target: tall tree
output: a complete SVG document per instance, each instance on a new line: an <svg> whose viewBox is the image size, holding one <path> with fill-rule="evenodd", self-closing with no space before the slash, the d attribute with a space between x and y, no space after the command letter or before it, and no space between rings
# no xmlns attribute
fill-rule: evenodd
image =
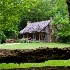
<svg viewBox="0 0 70 70"><path fill-rule="evenodd" d="M64 36L69 36L70 34L70 25L68 23L68 15L66 1L64 0L1 0L0 3L0 31L2 31L2 34L0 34L0 36L4 36L8 38L9 37L13 37L13 35L18 35L18 26L20 25L20 21L24 20L23 21L22 25L21 23L22 27L21 25L20 28L21 30L23 25L24 28L24 24L27 25L25 24L27 21L31 21L33 22L45 20L49 19L49 17L53 17L53 21L52 24L55 25L55 29L56 29L55 35ZM2 35L3 33L5 35Z"/></svg>
<svg viewBox="0 0 70 70"><path fill-rule="evenodd" d="M15 0L17 1L13 0L12 1L8 0L1 0L0 3L0 27L3 32L6 36L7 37L13 36L13 34L17 34L18 28L19 18L20 12L18 8L20 8L21 4L19 3L22 1Z"/></svg>

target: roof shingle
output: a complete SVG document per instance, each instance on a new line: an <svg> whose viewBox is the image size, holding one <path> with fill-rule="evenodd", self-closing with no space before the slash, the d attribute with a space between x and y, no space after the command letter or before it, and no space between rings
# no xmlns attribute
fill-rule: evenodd
<svg viewBox="0 0 70 70"><path fill-rule="evenodd" d="M30 33L39 32L45 28L50 22L50 20L45 20L47 21L42 21L38 22L30 23L22 30L21 29L20 34L26 33Z"/></svg>

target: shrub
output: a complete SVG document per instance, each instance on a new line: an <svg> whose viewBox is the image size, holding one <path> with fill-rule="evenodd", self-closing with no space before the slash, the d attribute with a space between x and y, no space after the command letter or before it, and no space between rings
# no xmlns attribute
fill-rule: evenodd
<svg viewBox="0 0 70 70"><path fill-rule="evenodd" d="M64 37L60 36L58 39L58 42L66 43L70 43L70 36L62 36Z"/></svg>
<svg viewBox="0 0 70 70"><path fill-rule="evenodd" d="M16 39L15 42L18 43L19 43L19 39Z"/></svg>
<svg viewBox="0 0 70 70"><path fill-rule="evenodd" d="M33 43L39 43L39 41L33 40L29 42Z"/></svg>
<svg viewBox="0 0 70 70"><path fill-rule="evenodd" d="M18 41L21 43L26 43L28 41L24 38L23 38Z"/></svg>

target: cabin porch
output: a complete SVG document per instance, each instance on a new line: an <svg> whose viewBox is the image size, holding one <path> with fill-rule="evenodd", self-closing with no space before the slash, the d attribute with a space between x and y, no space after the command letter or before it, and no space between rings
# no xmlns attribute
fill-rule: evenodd
<svg viewBox="0 0 70 70"><path fill-rule="evenodd" d="M23 38L27 38L27 39L31 37L32 40L42 41L46 41L46 36L45 32L38 32L40 33L37 32L35 33L27 33L23 34Z"/></svg>

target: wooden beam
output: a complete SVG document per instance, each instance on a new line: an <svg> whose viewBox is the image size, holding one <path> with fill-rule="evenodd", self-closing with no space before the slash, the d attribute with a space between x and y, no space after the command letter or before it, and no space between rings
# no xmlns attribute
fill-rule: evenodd
<svg viewBox="0 0 70 70"><path fill-rule="evenodd" d="M40 32L39 34L39 42L40 40Z"/></svg>
<svg viewBox="0 0 70 70"><path fill-rule="evenodd" d="M23 37L24 39L24 35L23 33Z"/></svg>
<svg viewBox="0 0 70 70"><path fill-rule="evenodd" d="M33 41L34 39L34 32L33 34Z"/></svg>
<svg viewBox="0 0 70 70"><path fill-rule="evenodd" d="M28 37L28 32L27 34L27 39Z"/></svg>
<svg viewBox="0 0 70 70"><path fill-rule="evenodd" d="M35 34L35 41L36 39L36 32Z"/></svg>

